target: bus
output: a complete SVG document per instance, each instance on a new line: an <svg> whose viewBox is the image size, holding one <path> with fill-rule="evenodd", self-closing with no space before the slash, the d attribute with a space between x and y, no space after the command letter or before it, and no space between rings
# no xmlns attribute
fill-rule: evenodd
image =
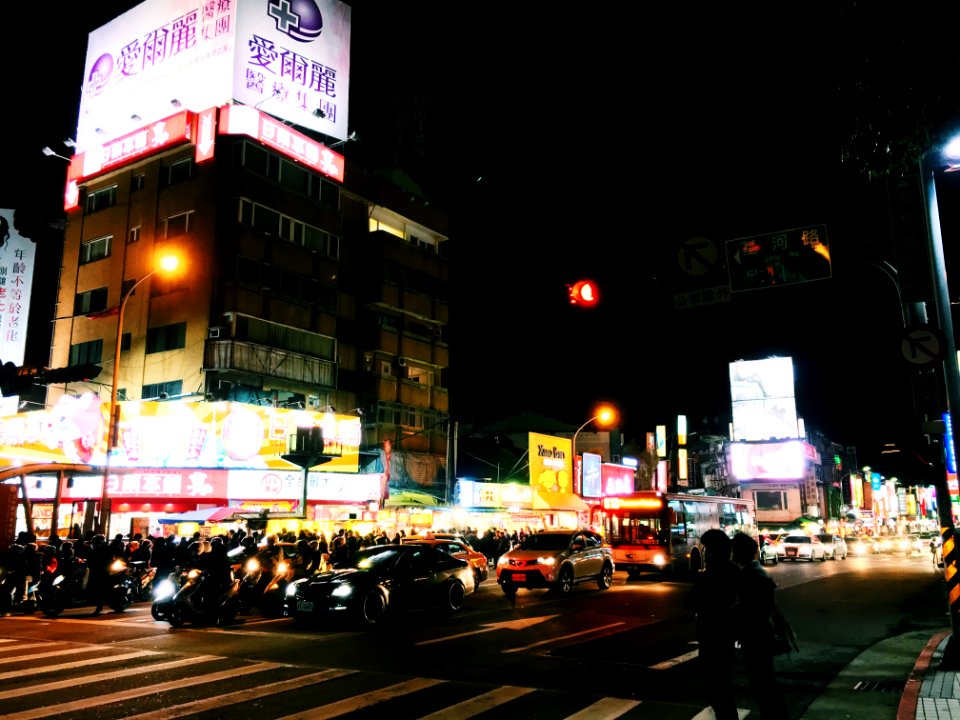
<svg viewBox="0 0 960 720"><path fill-rule="evenodd" d="M731 536L739 531L757 537L755 508L752 500L719 496L694 495L653 491L638 491L628 495L603 497L602 502L604 537L613 549L616 570L626 570L629 578L634 579L643 571L676 572L696 572L703 567L699 538L708 529L719 528Z"/></svg>

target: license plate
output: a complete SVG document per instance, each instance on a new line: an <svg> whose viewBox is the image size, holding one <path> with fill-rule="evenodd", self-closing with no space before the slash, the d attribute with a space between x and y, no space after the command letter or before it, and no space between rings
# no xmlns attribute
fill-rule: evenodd
<svg viewBox="0 0 960 720"><path fill-rule="evenodd" d="M308 612L313 610L314 606L314 603L309 601L298 601L297 606L297 611L304 611Z"/></svg>
<svg viewBox="0 0 960 720"><path fill-rule="evenodd" d="M795 548L786 548L786 555L789 556L796 556L798 552L799 551Z"/></svg>
<svg viewBox="0 0 960 720"><path fill-rule="evenodd" d="M526 574L522 573L514 573L512 576L512 581L517 582L525 582L527 578L526 579Z"/></svg>

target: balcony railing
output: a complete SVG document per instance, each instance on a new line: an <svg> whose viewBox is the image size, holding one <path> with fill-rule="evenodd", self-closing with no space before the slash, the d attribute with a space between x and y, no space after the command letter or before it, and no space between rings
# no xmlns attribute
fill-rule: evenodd
<svg viewBox="0 0 960 720"><path fill-rule="evenodd" d="M204 371L230 371L286 380L306 385L336 388L337 363L305 355L250 342L231 340L208 340L205 348L204 363Z"/></svg>

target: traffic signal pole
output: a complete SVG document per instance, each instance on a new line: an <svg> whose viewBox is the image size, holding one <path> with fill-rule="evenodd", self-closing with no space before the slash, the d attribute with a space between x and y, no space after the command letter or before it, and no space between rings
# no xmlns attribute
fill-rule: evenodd
<svg viewBox="0 0 960 720"><path fill-rule="evenodd" d="M940 156L938 150L929 150L920 157L920 169L926 207L931 276L937 322L945 344L942 369L947 398L947 428L942 445L945 458L945 472L936 472L935 486L941 535L951 634L943 660L944 665L957 666L960 662L960 642L957 637L960 626L960 577L951 499L947 475L952 474L955 482L957 470L951 428L957 428L957 419L960 414L960 364L957 357L945 262L936 186L936 167L931 160Z"/></svg>

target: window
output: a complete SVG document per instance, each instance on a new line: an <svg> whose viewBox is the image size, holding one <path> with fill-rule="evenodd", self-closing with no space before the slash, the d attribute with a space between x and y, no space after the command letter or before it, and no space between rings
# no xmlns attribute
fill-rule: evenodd
<svg viewBox="0 0 960 720"><path fill-rule="evenodd" d="M85 201L85 214L90 214L115 205L117 201L117 185L94 191L87 194Z"/></svg>
<svg viewBox="0 0 960 720"><path fill-rule="evenodd" d="M185 342L186 322L151 328L147 331L146 348L146 353L148 354L178 349L185 347Z"/></svg>
<svg viewBox="0 0 960 720"><path fill-rule="evenodd" d="M111 251L112 239L112 235L108 235L81 243L80 252L79 264L83 265L109 256Z"/></svg>
<svg viewBox="0 0 960 720"><path fill-rule="evenodd" d="M141 190L145 187L146 178L145 173L137 173L132 176L131 181L131 192L135 192Z"/></svg>
<svg viewBox="0 0 960 720"><path fill-rule="evenodd" d="M754 495L757 510L784 510L788 509L786 493L779 491L755 491Z"/></svg>
<svg viewBox="0 0 960 720"><path fill-rule="evenodd" d="M374 218L369 218L369 230L372 232L379 231L383 231L400 238L404 238L403 230L396 226Z"/></svg>
<svg viewBox="0 0 960 720"><path fill-rule="evenodd" d="M156 399L164 399L171 396L179 396L182 392L182 380L171 381L146 385L142 386L141 399L145 400Z"/></svg>
<svg viewBox="0 0 960 720"><path fill-rule="evenodd" d="M280 184L294 191L304 194L308 194L310 175L304 168L287 161L281 161L280 168Z"/></svg>
<svg viewBox="0 0 960 720"><path fill-rule="evenodd" d="M93 340L71 345L68 364L72 366L86 364L98 364L102 362L102 357L103 339Z"/></svg>
<svg viewBox="0 0 960 720"><path fill-rule="evenodd" d="M162 218L157 221L157 239L163 239L175 238L185 235L190 231L192 224L194 210L184 212Z"/></svg>
<svg viewBox="0 0 960 720"><path fill-rule="evenodd" d="M321 205L335 210L339 209L340 199L340 186L334 183L320 179L319 182L319 201Z"/></svg>
<svg viewBox="0 0 960 720"><path fill-rule="evenodd" d="M433 386L433 373L428 370L410 365L408 365L406 379L409 381L416 382L426 386Z"/></svg>
<svg viewBox="0 0 960 720"><path fill-rule="evenodd" d="M193 171L193 158L186 158L172 163L161 170L161 180L165 186L171 186L188 180L192 177Z"/></svg>
<svg viewBox="0 0 960 720"><path fill-rule="evenodd" d="M128 332L122 334L121 339L121 351L129 351L131 346L131 340L132 334Z"/></svg>
<svg viewBox="0 0 960 720"><path fill-rule="evenodd" d="M83 315L104 310L107 304L107 287L99 288L75 294L74 315Z"/></svg>
<svg viewBox="0 0 960 720"><path fill-rule="evenodd" d="M138 224L138 226L132 227L128 232L128 243L134 243L139 241L141 236L141 228Z"/></svg>

